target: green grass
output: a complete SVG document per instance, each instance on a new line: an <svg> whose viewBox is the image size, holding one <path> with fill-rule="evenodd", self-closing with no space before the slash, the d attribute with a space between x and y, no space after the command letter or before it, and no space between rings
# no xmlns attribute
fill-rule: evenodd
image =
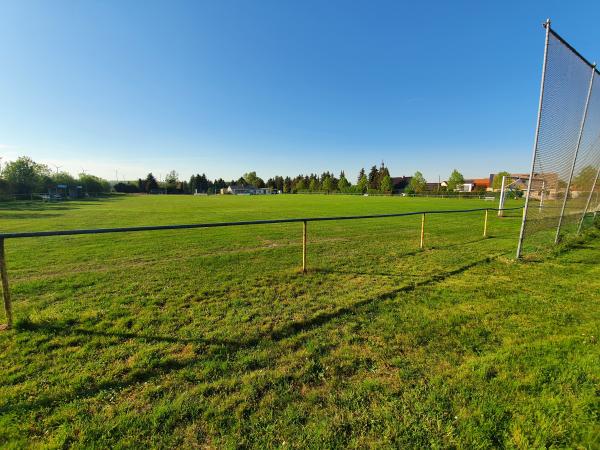
<svg viewBox="0 0 600 450"><path fill-rule="evenodd" d="M427 216L424 252L419 250L420 217L309 223L308 274L301 274L301 224L296 224L9 240L6 245L16 327L0 333L0 447L38 447L303 447L520 448L561 447L598 448L600 392L600 243L595 230L561 250L523 262L513 261L521 211L500 219L490 213L489 239L482 239L483 213ZM126 197L56 204L0 203L1 231L19 231L396 212L493 206L478 200L296 195L264 197Z"/></svg>

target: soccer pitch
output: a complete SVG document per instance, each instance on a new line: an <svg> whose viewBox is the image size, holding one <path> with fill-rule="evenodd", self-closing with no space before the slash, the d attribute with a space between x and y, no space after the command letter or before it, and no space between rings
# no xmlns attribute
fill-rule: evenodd
<svg viewBox="0 0 600 450"><path fill-rule="evenodd" d="M5 241L15 320L14 330L0 332L0 443L3 447L46 446L196 447L357 447L389 445L407 447L494 447L595 446L600 432L597 415L600 363L600 265L598 231L591 231L566 252L556 252L526 263L513 261L521 219L519 209L499 218L489 213L488 238L482 238L484 212L431 215L426 217L424 250L419 249L421 216L308 223L308 273L302 274L302 223L9 240ZM466 199L300 195L271 196L122 196L102 200L58 203L20 202L0 204L2 232L181 224L497 207L497 203ZM522 206L522 201L512 200L505 207Z"/></svg>

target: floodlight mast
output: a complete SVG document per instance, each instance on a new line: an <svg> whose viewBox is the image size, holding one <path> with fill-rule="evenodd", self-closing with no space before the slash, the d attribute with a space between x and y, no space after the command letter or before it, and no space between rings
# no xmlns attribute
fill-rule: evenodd
<svg viewBox="0 0 600 450"><path fill-rule="evenodd" d="M534 142L532 159L530 175L527 190L522 221L516 254L516 258L519 259L521 255L522 246L524 235L525 226L533 177L536 159L536 153L538 144L541 120L542 107L544 95L544 89L546 73L549 39L551 24L549 17L544 24L546 31L544 53L542 72L539 103L538 108L537 121Z"/></svg>

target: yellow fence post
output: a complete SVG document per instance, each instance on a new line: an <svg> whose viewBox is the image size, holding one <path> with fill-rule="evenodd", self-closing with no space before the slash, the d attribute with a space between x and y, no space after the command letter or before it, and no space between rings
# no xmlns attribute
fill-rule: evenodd
<svg viewBox="0 0 600 450"><path fill-rule="evenodd" d="M303 221L303 243L302 264L302 269L303 273L306 273L306 267L307 247L307 221Z"/></svg>
<svg viewBox="0 0 600 450"><path fill-rule="evenodd" d="M1 281L3 293L4 305L6 316L7 321L6 328L10 329L12 326L12 307L9 286L6 264L6 260L4 246L4 239L0 239L0 271Z"/></svg>
<svg viewBox="0 0 600 450"><path fill-rule="evenodd" d="M420 245L420 249L423 249L424 247L424 235L425 217L425 213L423 213L422 216L421 226Z"/></svg>
<svg viewBox="0 0 600 450"><path fill-rule="evenodd" d="M487 233L488 215L488 209L485 210L484 226L483 233L483 237L487 237Z"/></svg>

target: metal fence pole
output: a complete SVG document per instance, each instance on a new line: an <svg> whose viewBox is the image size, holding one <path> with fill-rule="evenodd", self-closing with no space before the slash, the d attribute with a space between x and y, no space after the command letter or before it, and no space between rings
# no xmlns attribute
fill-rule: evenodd
<svg viewBox="0 0 600 450"><path fill-rule="evenodd" d="M485 213L484 222L483 237L487 237L487 233L488 215L488 211L486 208Z"/></svg>
<svg viewBox="0 0 600 450"><path fill-rule="evenodd" d="M501 191L499 199L499 204L498 217L502 217L503 215L503 211L505 199L505 190L506 176L503 176L501 186Z"/></svg>
<svg viewBox="0 0 600 450"><path fill-rule="evenodd" d="M303 273L306 273L307 252L307 221L303 221L303 243L302 264L302 269Z"/></svg>
<svg viewBox="0 0 600 450"><path fill-rule="evenodd" d="M545 191L545 180L542 180L542 188L541 192L540 199L539 211L542 212L543 208L544 197Z"/></svg>
<svg viewBox="0 0 600 450"><path fill-rule="evenodd" d="M538 111L535 137L534 140L533 152L530 175L527 190L521 227L519 237L516 254L517 259L521 257L522 244L524 236L527 212L529 204L529 200L531 191L532 180L534 175L534 171L536 159L536 155L538 144L540 128L543 102L547 60L550 28L550 19L547 19L545 24L546 32L544 54L542 73Z"/></svg>
<svg viewBox="0 0 600 450"><path fill-rule="evenodd" d="M581 218L579 224L577 232L578 235L581 232L582 226L593 195L599 175L600 175L600 165L599 165L597 173L592 186Z"/></svg>
<svg viewBox="0 0 600 450"><path fill-rule="evenodd" d="M425 215L423 212L422 216L421 225L420 244L420 249L423 249L424 247L424 233L425 219Z"/></svg>
<svg viewBox="0 0 600 450"><path fill-rule="evenodd" d="M565 209L569 194L569 192L576 164L578 154L588 113L589 101L591 96L596 70L596 66L592 64L592 74L590 80L583 116L582 119L579 132L578 139L574 154L571 168L568 181L566 188L558 224L555 239L555 244L559 242L560 236L560 232Z"/></svg>
<svg viewBox="0 0 600 450"><path fill-rule="evenodd" d="M8 277L6 265L6 259L4 245L4 239L0 239L0 271L1 281L3 293L4 305L6 316L7 323L5 328L11 328L13 323L12 310L12 306L10 294Z"/></svg>

